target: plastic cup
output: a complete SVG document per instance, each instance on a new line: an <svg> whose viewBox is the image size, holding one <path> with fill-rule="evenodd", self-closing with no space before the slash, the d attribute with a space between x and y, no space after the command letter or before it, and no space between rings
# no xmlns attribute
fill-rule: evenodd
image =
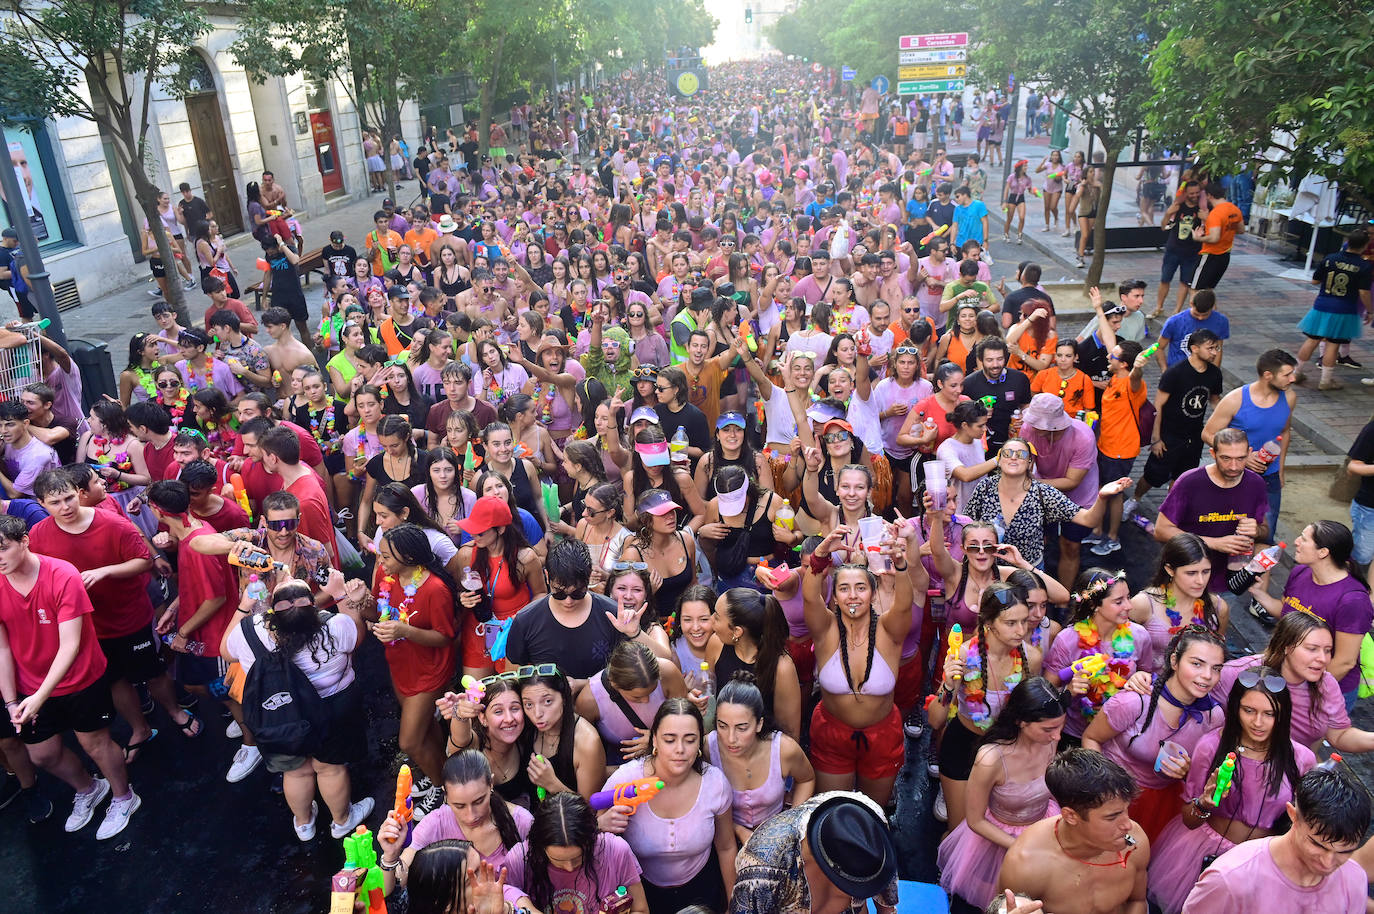
<svg viewBox="0 0 1374 914"><path fill-rule="evenodd" d="M883 518L876 516L867 516L859 520L858 524L860 536L866 555L869 568L875 572L888 570L889 564L889 558L880 551L886 537L886 522Z"/></svg>
<svg viewBox="0 0 1374 914"><path fill-rule="evenodd" d="M942 460L937 459L929 461L924 464L925 483L926 490L931 496L934 509L941 512L946 507L947 489L947 478L944 464Z"/></svg>
<svg viewBox="0 0 1374 914"><path fill-rule="evenodd" d="M1186 749L1182 746L1172 741L1164 740L1155 760L1154 769L1155 773L1162 773L1162 766L1165 760L1170 757L1181 758L1186 757L1187 753Z"/></svg>
<svg viewBox="0 0 1374 914"><path fill-rule="evenodd" d="M794 529L795 521L795 513L789 505L785 504L778 508L776 515L777 524L782 527L790 531Z"/></svg>

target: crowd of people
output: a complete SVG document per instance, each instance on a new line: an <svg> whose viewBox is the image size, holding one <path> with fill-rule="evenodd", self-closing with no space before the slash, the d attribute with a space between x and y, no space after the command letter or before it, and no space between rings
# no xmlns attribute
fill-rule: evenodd
<svg viewBox="0 0 1374 914"><path fill-rule="evenodd" d="M1160 330L1142 315L1146 282L1093 291L1087 326L1061 326L1037 262L1021 262L1014 287L991 283L985 173L875 131L798 63L717 67L710 94L683 104L644 86L612 86L523 117L500 158L427 144L414 163L425 201L405 211L385 200L359 250L331 231L323 308L312 314L296 271L300 240L275 194L261 223L269 307L254 315L202 222L204 321L185 327L162 299L131 343L118 394L81 409L80 378L62 347L41 340L42 378L0 404L0 698L1 807L15 800L33 823L53 814L53 787L35 780L39 768L74 791L66 831L85 829L108 796L96 837L119 835L139 810L138 760L159 728L188 741L218 725L240 744L221 775L238 784L263 765L285 797L299 841L314 840L323 804L334 839L373 824L387 893L408 890L411 911L843 911L868 897L886 914L898 903L894 784L905 764L939 777L940 883L959 910L1200 913L1290 903L1293 910L1364 911L1366 876L1353 861L1370 820L1370 796L1345 764L1313 754L1323 739L1344 755L1374 748L1348 716L1360 688L1360 644L1374 613L1362 564L1374 557L1374 432L1356 443L1356 530L1326 518L1293 530L1295 567L1281 588L1269 583L1300 360L1278 348L1259 356L1252 384L1224 392L1216 291L1202 286ZM348 768L368 758L362 692L390 689L399 712L399 747L414 774L406 818L353 789ZM1351 256L1320 274L1326 314L1368 297L1367 239L1351 238ZM1137 524L1162 545L1150 584L1134 591L1119 567L1123 524ZM1262 654L1227 658L1224 640L1236 596L1275 631ZM572 116L598 146L564 161L532 150L533 133ZM363 682L354 665L361 652L381 652L391 682ZM1311 325L1333 354L1347 326ZM1155 513L1141 507L1153 488L1169 490ZM1151 393L1143 375L1154 359L1163 371ZM921 112L963 114L935 98ZM908 749L929 730L930 757Z"/></svg>

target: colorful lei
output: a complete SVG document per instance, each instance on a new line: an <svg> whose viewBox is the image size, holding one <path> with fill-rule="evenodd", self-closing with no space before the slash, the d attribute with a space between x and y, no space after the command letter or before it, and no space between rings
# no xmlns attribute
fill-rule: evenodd
<svg viewBox="0 0 1374 914"><path fill-rule="evenodd" d="M1166 585L1164 589L1164 597L1165 613L1170 623L1169 630L1170 635L1176 634L1186 626L1182 621L1182 614L1175 609L1177 600L1172 588ZM1192 616L1188 624L1192 624L1207 627L1206 618L1206 603L1204 598L1198 598L1193 601Z"/></svg>
<svg viewBox="0 0 1374 914"><path fill-rule="evenodd" d="M964 681L963 687L966 710L971 721L982 730L988 729L993 721L993 716L987 703L981 655L978 648L978 640L976 636L968 642L966 649ZM1024 674L1021 655L1018 650L1011 653L1012 663L1012 670L1004 683L1009 691L1022 681Z"/></svg>
<svg viewBox="0 0 1374 914"><path fill-rule="evenodd" d="M89 450L94 461L101 466L111 466L125 473L133 472L133 465L126 446L126 438L113 439L93 434L89 441ZM127 483L115 479L106 482L107 491L114 492L122 491L130 488Z"/></svg>
<svg viewBox="0 0 1374 914"><path fill-rule="evenodd" d="M403 598L399 606L392 608L391 603L392 592L397 582L394 576L388 575L384 577L376 598L378 612L381 622L395 619L407 623L411 615L410 607L414 601L424 570L417 567L412 574L409 582L402 587Z"/></svg>
<svg viewBox="0 0 1374 914"><path fill-rule="evenodd" d="M187 385L192 392L198 391L201 387L201 379L192 363L189 359L186 363ZM204 376L204 385L207 389L214 387L213 374L214 358L207 358Z"/></svg>
<svg viewBox="0 0 1374 914"><path fill-rule="evenodd" d="M1124 687L1129 676L1134 672L1135 640L1129 623L1124 623L1116 628L1110 639L1110 652L1101 651L1101 638L1095 625L1088 619L1074 624L1073 628L1079 638L1079 659L1098 653L1106 653L1108 660L1107 666L1089 680L1087 693L1079 698L1081 711L1085 720L1091 720L1110 697Z"/></svg>
<svg viewBox="0 0 1374 914"><path fill-rule="evenodd" d="M336 414L328 405L317 412L307 408L311 433L316 440L324 449L326 454L338 451L341 446L341 441L335 433Z"/></svg>
<svg viewBox="0 0 1374 914"><path fill-rule="evenodd" d="M134 368L134 372L141 386L147 393L150 398L158 396L153 375L140 366Z"/></svg>
<svg viewBox="0 0 1374 914"><path fill-rule="evenodd" d="M172 419L172 426L177 428L181 426L190 394L185 386L179 389L175 398L169 402L161 391L157 394L157 403L170 411Z"/></svg>

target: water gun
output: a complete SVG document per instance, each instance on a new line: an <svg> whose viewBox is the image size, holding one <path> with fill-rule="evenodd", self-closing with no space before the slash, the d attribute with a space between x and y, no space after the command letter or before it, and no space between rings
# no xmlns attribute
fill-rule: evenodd
<svg viewBox="0 0 1374 914"><path fill-rule="evenodd" d="M1031 187L1030 192L1033 196L1039 198L1043 196L1043 192L1039 188Z"/></svg>
<svg viewBox="0 0 1374 914"><path fill-rule="evenodd" d="M960 624L954 623L951 628L949 634L949 645L947 653L947 657L957 657L962 646L963 640L963 633Z"/></svg>
<svg viewBox="0 0 1374 914"><path fill-rule="evenodd" d="M1231 785L1236 765L1236 756L1235 752L1229 752L1226 758L1217 770L1216 784L1211 803L1214 807L1219 805L1223 795Z"/></svg>
<svg viewBox="0 0 1374 914"><path fill-rule="evenodd" d="M1159 350L1160 346L1159 342L1157 341L1146 348L1142 354L1148 359L1154 356L1155 353Z"/></svg>
<svg viewBox="0 0 1374 914"><path fill-rule="evenodd" d="M764 401L760 399L756 399L755 401L758 423L760 428L764 428L766 421L766 414Z"/></svg>
<svg viewBox="0 0 1374 914"><path fill-rule="evenodd" d="M990 410L994 408L997 402L997 397L994 395L987 395L979 398L978 402L986 408Z"/></svg>
<svg viewBox="0 0 1374 914"><path fill-rule="evenodd" d="M536 795L537 801L542 803L548 796L547 790L541 786L536 786ZM542 754L535 754L534 757L542 762L546 762L547 761Z"/></svg>
<svg viewBox="0 0 1374 914"><path fill-rule="evenodd" d="M465 689L465 695L469 700L475 704L481 704L485 696L486 687L480 680L470 675L464 675L460 682L461 686Z"/></svg>
<svg viewBox="0 0 1374 914"><path fill-rule="evenodd" d="M384 898L384 879L373 843L373 835L364 825L358 825L355 833L344 838L343 843L346 858L343 869L333 879L334 888L331 903L331 914L341 914L353 911L354 898L360 893L366 895L368 914L386 914L386 906ZM340 891L340 882L353 883L353 891ZM343 899L347 900L348 907L342 909L338 906ZM366 870L366 874L359 878L357 870ZM340 880L344 876L351 877L346 880Z"/></svg>
<svg viewBox="0 0 1374 914"><path fill-rule="evenodd" d="M929 176L933 174L933 166L918 170L916 174L919 176Z"/></svg>
<svg viewBox="0 0 1374 914"><path fill-rule="evenodd" d="M750 352L757 352L758 348L758 341L751 324L747 320L741 322L739 328L739 334L744 340Z"/></svg>
<svg viewBox="0 0 1374 914"><path fill-rule="evenodd" d="M279 387L282 383L282 376L279 370L274 369L271 376L272 384Z"/></svg>
<svg viewBox="0 0 1374 914"><path fill-rule="evenodd" d="M405 835L402 842L402 849L410 844L413 815L413 801L411 797L411 792L413 785L413 777L409 764L403 764L398 771L393 816L405 827Z"/></svg>
<svg viewBox="0 0 1374 914"><path fill-rule="evenodd" d="M356 455L356 459L366 460L365 439L365 432L362 431L360 425L360 433L357 439ZM354 478L360 478L363 473L357 472L355 468L350 468L350 475Z"/></svg>
<svg viewBox="0 0 1374 914"><path fill-rule="evenodd" d="M949 229L949 225L943 225L929 233L920 239L920 245L924 246L928 244L937 237L944 235Z"/></svg>
<svg viewBox="0 0 1374 914"><path fill-rule="evenodd" d="M1062 168L1061 170L1049 173L1047 177L1050 180L1059 180L1063 179L1066 173Z"/></svg>
<svg viewBox="0 0 1374 914"><path fill-rule="evenodd" d="M516 444L513 456L517 459L525 459L532 458L534 454L533 450L525 442L521 441Z"/></svg>
<svg viewBox="0 0 1374 914"><path fill-rule="evenodd" d="M1091 680L1105 669L1107 662L1106 657L1099 653L1077 659L1068 667L1059 670L1059 681L1066 683L1076 676L1081 675L1087 680Z"/></svg>
<svg viewBox="0 0 1374 914"><path fill-rule="evenodd" d="M236 502L249 518L251 522L252 516L252 511L246 493L244 482L240 473L235 473L231 475L230 480Z"/></svg>
<svg viewBox="0 0 1374 914"><path fill-rule="evenodd" d="M274 561L269 554L257 549L253 549L245 555L241 555L231 552L227 557L230 564L254 572L260 573L285 570L287 565Z"/></svg>
<svg viewBox="0 0 1374 914"><path fill-rule="evenodd" d="M469 442L464 453L463 466L464 471L475 471L476 467L481 464L481 458L477 457L474 450L473 445Z"/></svg>
<svg viewBox="0 0 1374 914"><path fill-rule="evenodd" d="M1083 420L1095 430L1097 429L1097 424L1100 417L1099 413L1094 410L1088 410L1085 414L1085 419Z"/></svg>
<svg viewBox="0 0 1374 914"><path fill-rule="evenodd" d="M614 788L597 792L592 795L589 801L592 808L599 812L615 806L628 806L632 814L640 804L647 802L666 786L664 782L656 778L647 777L621 784Z"/></svg>

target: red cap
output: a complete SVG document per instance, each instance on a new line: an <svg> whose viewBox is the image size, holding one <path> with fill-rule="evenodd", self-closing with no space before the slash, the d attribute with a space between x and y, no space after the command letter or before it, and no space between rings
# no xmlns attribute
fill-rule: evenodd
<svg viewBox="0 0 1374 914"><path fill-rule="evenodd" d="M505 500L492 496L485 496L476 500L470 515L459 523L459 527L471 536L475 537L493 528L510 525L513 519L509 505Z"/></svg>

